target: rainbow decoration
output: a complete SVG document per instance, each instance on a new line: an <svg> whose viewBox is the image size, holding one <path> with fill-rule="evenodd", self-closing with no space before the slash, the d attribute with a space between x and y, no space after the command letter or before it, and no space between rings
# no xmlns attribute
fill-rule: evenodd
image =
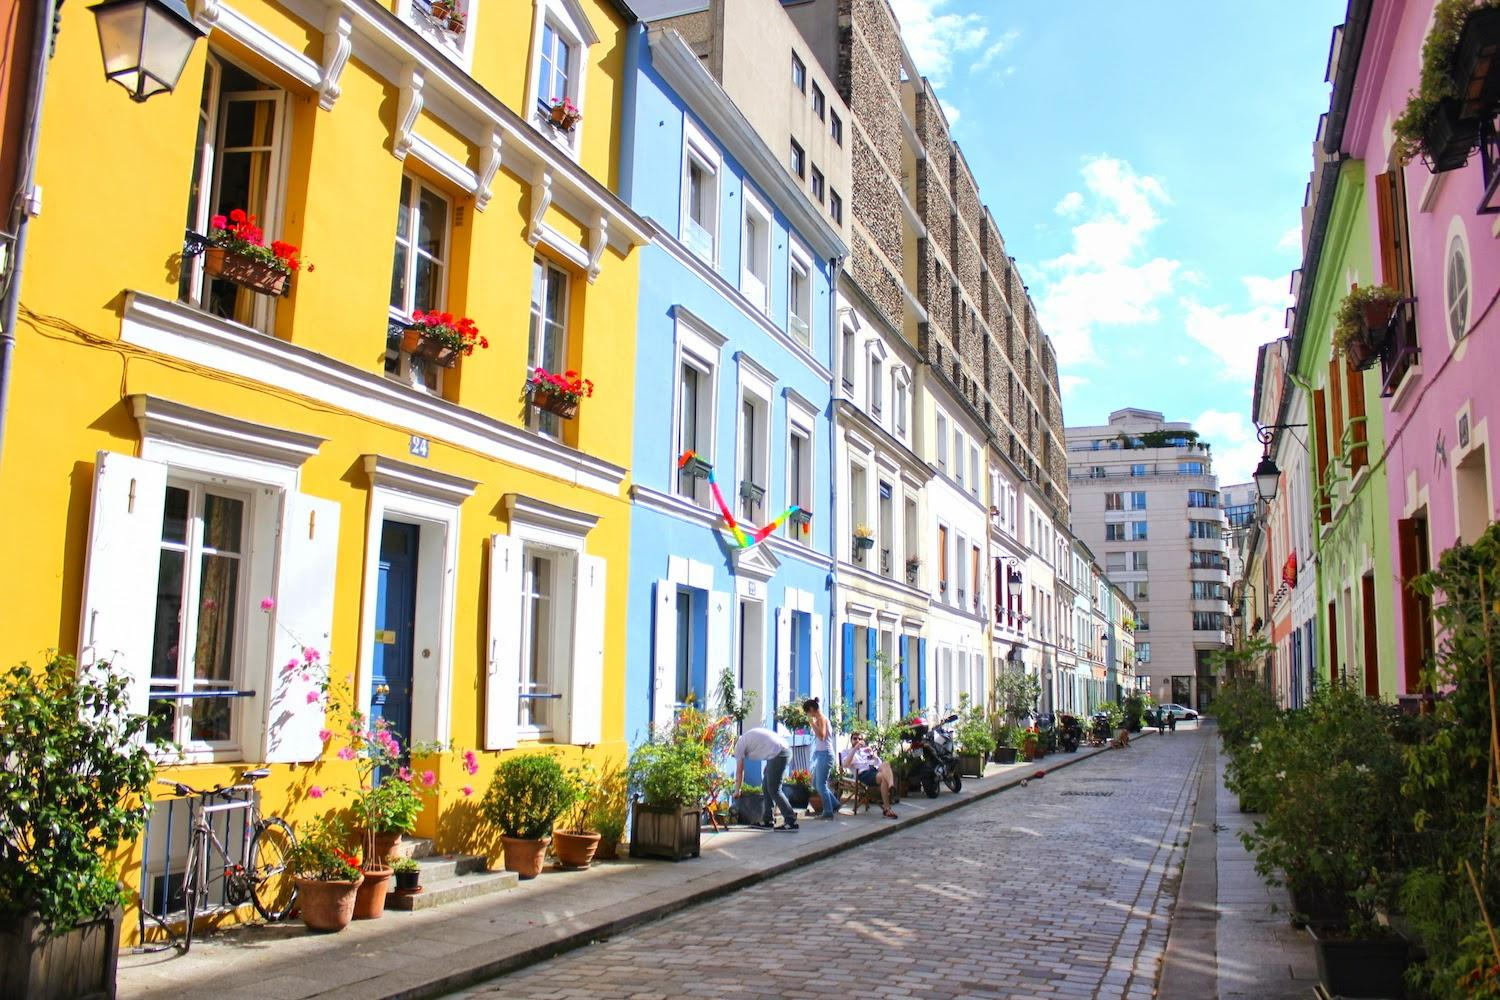
<svg viewBox="0 0 1500 1000"><path fill-rule="evenodd" d="M734 516L724 499L716 481L712 464L706 463L707 477L712 496L738 547L742 549L749 549L763 541L777 530L791 517L803 509L796 505L791 506L774 520L759 528L753 528L747 533ZM679 458L678 467L680 471L698 456L690 449ZM802 532L807 533L810 529L808 523L802 523Z"/></svg>

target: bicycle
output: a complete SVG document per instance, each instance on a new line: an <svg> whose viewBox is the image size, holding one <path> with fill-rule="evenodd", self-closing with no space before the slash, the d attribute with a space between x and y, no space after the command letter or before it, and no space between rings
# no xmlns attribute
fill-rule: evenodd
<svg viewBox="0 0 1500 1000"><path fill-rule="evenodd" d="M285 860L297 842L289 824L277 816L260 816L253 792L255 782L270 775L267 769L246 770L241 776L242 784L200 790L168 779L158 779L158 784L172 787L178 796L200 799L192 808L192 832L181 890L185 909L184 954L190 949L196 916L208 905L211 881L224 880L224 900L235 907L249 900L264 919L273 922L287 918L296 901L296 884ZM234 860L215 831L209 817L214 813L248 809L247 827L252 833L242 841L240 859ZM211 880L208 872L213 850L222 861L222 875ZM249 793L242 799L233 797L237 793Z"/></svg>

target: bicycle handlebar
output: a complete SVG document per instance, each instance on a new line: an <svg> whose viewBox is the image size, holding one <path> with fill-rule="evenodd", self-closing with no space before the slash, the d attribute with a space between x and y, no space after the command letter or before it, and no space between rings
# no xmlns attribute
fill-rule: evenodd
<svg viewBox="0 0 1500 1000"><path fill-rule="evenodd" d="M167 779L157 779L156 784L172 787L177 795L181 797L222 795L231 792L254 791L254 784L239 784L228 786L217 785L209 789L196 789L185 784Z"/></svg>

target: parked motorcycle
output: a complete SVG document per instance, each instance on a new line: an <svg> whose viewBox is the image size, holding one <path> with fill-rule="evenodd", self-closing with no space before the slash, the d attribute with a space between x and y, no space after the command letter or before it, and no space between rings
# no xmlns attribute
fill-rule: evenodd
<svg viewBox="0 0 1500 1000"><path fill-rule="evenodd" d="M1082 741L1083 735L1082 725L1076 717L1068 714L1059 714L1058 741L1061 749L1069 753L1077 751Z"/></svg>
<svg viewBox="0 0 1500 1000"><path fill-rule="evenodd" d="M921 787L928 798L937 798L940 784L945 784L954 794L961 790L962 782L954 735L950 727L959 717L955 713L932 727L918 719L904 731L902 739L909 744L917 761L908 774L908 782Z"/></svg>
<svg viewBox="0 0 1500 1000"><path fill-rule="evenodd" d="M1092 718L1090 745L1102 746L1107 744L1113 735L1108 713L1101 712L1095 714Z"/></svg>

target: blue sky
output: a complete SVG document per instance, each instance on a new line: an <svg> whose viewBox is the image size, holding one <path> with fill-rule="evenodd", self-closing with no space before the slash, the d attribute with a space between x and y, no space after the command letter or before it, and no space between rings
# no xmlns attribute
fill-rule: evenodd
<svg viewBox="0 0 1500 1000"><path fill-rule="evenodd" d="M1127 405L1162 410L1169 419L1192 421L1212 444L1221 483L1247 479L1259 453L1249 419L1254 360L1259 344L1283 335L1289 272L1300 264L1300 216L1318 116L1327 109L1329 89L1324 77L1332 27L1343 20L1346 0L1266 0L1252 4L1179 0L893 0L909 50L947 107L954 132L1058 350L1067 423L1103 423L1110 411Z"/></svg>

